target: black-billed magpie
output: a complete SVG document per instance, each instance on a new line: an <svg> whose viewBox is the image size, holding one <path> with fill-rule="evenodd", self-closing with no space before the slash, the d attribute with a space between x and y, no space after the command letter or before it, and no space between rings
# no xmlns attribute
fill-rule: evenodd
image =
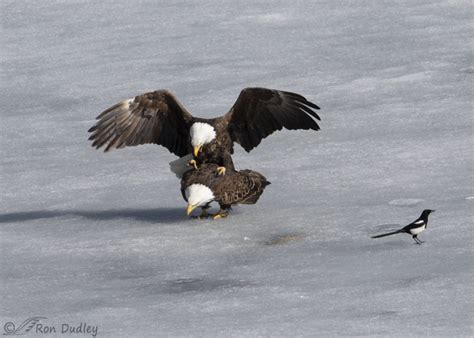
<svg viewBox="0 0 474 338"><path fill-rule="evenodd" d="M422 212L420 217L411 223L407 225L401 229L396 231L375 236L372 236L372 238L378 238L392 235L400 233L404 233L411 234L416 243L420 245L424 242L417 238L417 235L424 231L426 229L428 222L428 215L436 210L427 209Z"/></svg>

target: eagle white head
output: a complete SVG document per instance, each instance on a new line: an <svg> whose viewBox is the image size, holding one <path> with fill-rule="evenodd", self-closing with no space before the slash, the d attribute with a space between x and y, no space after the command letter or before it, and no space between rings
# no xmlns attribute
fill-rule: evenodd
<svg viewBox="0 0 474 338"><path fill-rule="evenodd" d="M208 204L216 198L210 188L202 184L193 184L185 189L185 195L188 202L187 213L189 216L195 208L204 206Z"/></svg>
<svg viewBox="0 0 474 338"><path fill-rule="evenodd" d="M190 129L191 143L194 149L194 156L198 156L199 153L204 145L214 140L216 136L216 132L214 128L209 124L201 122L197 122L192 125Z"/></svg>

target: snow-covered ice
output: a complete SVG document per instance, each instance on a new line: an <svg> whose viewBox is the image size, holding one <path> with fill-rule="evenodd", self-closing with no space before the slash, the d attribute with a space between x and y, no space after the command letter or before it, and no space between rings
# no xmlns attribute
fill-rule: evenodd
<svg viewBox="0 0 474 338"><path fill-rule="evenodd" d="M98 337L191 336L356 336L473 336L473 111L472 3L468 1L353 2L265 1L178 1L169 2L1 1L1 6L1 203L0 207L1 253L0 331L8 320L18 325L28 317L41 316L44 325L85 322L99 327ZM113 104L149 90L169 88L194 115L209 117L225 114L245 86L262 86L298 92L321 106L321 132L279 132L266 139L250 155L238 147L234 159L237 167L258 170L272 182L256 205L237 207L228 219L199 221L187 219L178 181L167 164L176 158L162 147L150 145L119 150L105 154L90 147L87 132L97 114ZM424 208L436 209L425 232L419 237L427 242L418 247L407 234L375 240L369 237L385 229L395 229L416 219Z"/></svg>

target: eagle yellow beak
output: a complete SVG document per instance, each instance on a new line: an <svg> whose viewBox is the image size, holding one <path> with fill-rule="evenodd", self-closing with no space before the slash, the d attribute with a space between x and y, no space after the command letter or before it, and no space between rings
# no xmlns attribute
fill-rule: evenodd
<svg viewBox="0 0 474 338"><path fill-rule="evenodd" d="M196 207L197 206L195 206L188 204L187 211L186 210L188 217Z"/></svg>
<svg viewBox="0 0 474 338"><path fill-rule="evenodd" d="M199 153L200 152L201 152L203 146L201 145L194 147L194 156L197 157Z"/></svg>

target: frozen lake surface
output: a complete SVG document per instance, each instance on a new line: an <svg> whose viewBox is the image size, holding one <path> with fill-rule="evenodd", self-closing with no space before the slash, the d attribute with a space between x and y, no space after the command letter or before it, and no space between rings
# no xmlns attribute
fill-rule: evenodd
<svg viewBox="0 0 474 338"><path fill-rule="evenodd" d="M1 275L0 330L8 320L18 325L28 317L41 316L43 325L58 326L62 323L97 325L99 337L194 336L352 336L473 336L473 103L472 2L464 1L359 2L351 5L333 2L285 1L203 1L94 3L81 1L1 1L1 118L0 255ZM321 106L321 132L279 132L266 139L248 155L238 145L234 160L237 167L258 170L272 182L256 206L236 207L228 220L188 220L178 182L167 166L175 157L164 148L151 145L125 149L105 154L90 147L87 131L98 113L119 101L152 89L169 88L194 115L209 117L224 114L246 86L261 86L298 92ZM373 240L369 236L410 223L426 208L436 209L425 232L419 237L427 243L418 247L407 234Z"/></svg>

